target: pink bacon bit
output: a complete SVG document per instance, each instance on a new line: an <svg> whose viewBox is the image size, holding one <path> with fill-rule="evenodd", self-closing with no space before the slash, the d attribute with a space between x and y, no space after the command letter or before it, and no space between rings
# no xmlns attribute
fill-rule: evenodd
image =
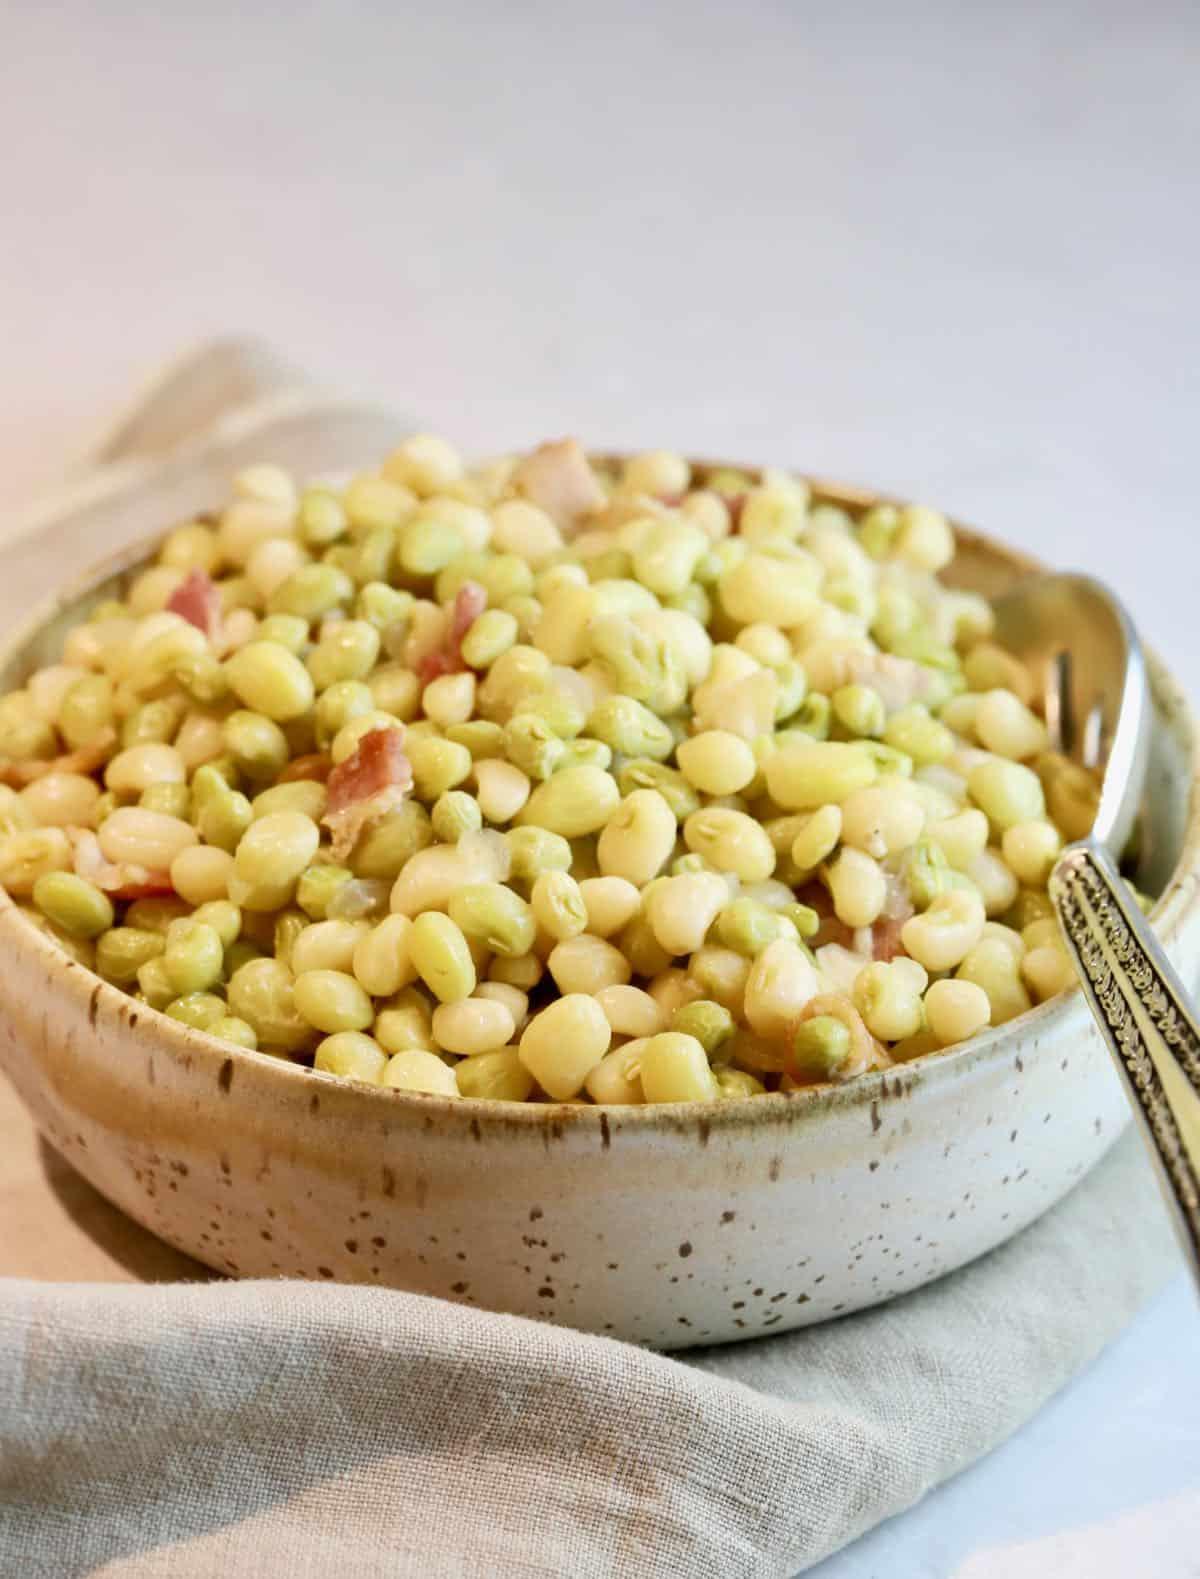
<svg viewBox="0 0 1200 1579"><path fill-rule="evenodd" d="M221 606L219 589L202 569L193 569L171 595L166 604L167 609L179 615L198 629L210 640L215 639L219 627Z"/></svg>
<svg viewBox="0 0 1200 1579"><path fill-rule="evenodd" d="M371 730L362 736L353 754L333 768L327 780L328 800L322 821L331 831L334 860L341 860L352 851L364 828L398 806L413 787L412 767L403 748L404 732L401 726Z"/></svg>
<svg viewBox="0 0 1200 1579"><path fill-rule="evenodd" d="M444 647L426 656L418 663L416 671L423 685L446 674L461 672L468 667L462 659L461 648L462 640L473 623L487 607L488 593L481 584L468 580L461 585L456 594L450 620L450 628Z"/></svg>
<svg viewBox="0 0 1200 1579"><path fill-rule="evenodd" d="M887 893L882 913L871 927L862 929L862 936L839 919L834 912L829 894L821 884L815 881L807 884L797 893L798 900L816 911L820 919L819 931L806 942L814 950L831 942L852 951L865 952L857 946L869 935L871 956L877 961L889 962L904 951L900 936L903 924L915 913L904 881L892 873L886 871Z"/></svg>
<svg viewBox="0 0 1200 1579"><path fill-rule="evenodd" d="M543 444L520 462L513 474L513 484L524 497L550 515L569 538L578 530L586 517L602 510L607 502L605 493L590 464L585 451L575 438L565 439Z"/></svg>

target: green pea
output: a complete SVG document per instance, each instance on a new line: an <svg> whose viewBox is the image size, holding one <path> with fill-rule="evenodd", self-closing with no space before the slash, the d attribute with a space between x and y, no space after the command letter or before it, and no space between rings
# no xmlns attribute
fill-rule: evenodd
<svg viewBox="0 0 1200 1579"><path fill-rule="evenodd" d="M875 762L880 776L894 775L909 777L913 776L914 766L912 757L903 752L876 740L862 741L863 747Z"/></svg>
<svg viewBox="0 0 1200 1579"><path fill-rule="evenodd" d="M617 783L623 798L638 789L652 789L661 794L680 824L701 807L701 798L679 770L646 758L636 758L625 762L618 770Z"/></svg>
<svg viewBox="0 0 1200 1579"><path fill-rule="evenodd" d="M556 772L574 766L587 766L608 769L613 761L613 752L610 746L599 740L581 737L564 743L564 750L555 767Z"/></svg>
<svg viewBox="0 0 1200 1579"><path fill-rule="evenodd" d="M829 1015L817 1015L798 1026L793 1042L792 1059L794 1073L799 1077L822 1081L834 1078L850 1053L850 1033L841 1020Z"/></svg>
<svg viewBox="0 0 1200 1579"><path fill-rule="evenodd" d="M584 564L591 582L596 582L632 579L633 567L632 556L623 549L614 548L590 557Z"/></svg>
<svg viewBox="0 0 1200 1579"><path fill-rule="evenodd" d="M180 920L168 929L162 963L167 978L176 994L188 994L205 990L221 979L224 963L224 947L220 936L213 927L190 920Z"/></svg>
<svg viewBox="0 0 1200 1579"><path fill-rule="evenodd" d="M205 903L197 907L192 916L193 921L209 926L218 933L223 946L227 950L238 938L242 922L242 917L239 908L227 900L214 900Z"/></svg>
<svg viewBox="0 0 1200 1579"><path fill-rule="evenodd" d="M89 882L69 872L44 873L34 883L32 893L34 904L51 922L73 938L96 938L113 926L114 914L113 905L106 894Z"/></svg>
<svg viewBox="0 0 1200 1579"><path fill-rule="evenodd" d="M223 725L223 741L239 770L252 780L275 779L290 761L288 740L279 725L268 717L246 710L239 710L230 714Z"/></svg>
<svg viewBox="0 0 1200 1579"><path fill-rule="evenodd" d="M707 626L712 616L712 601L704 587L693 581L681 591L667 598L665 602L666 607L690 614L703 625Z"/></svg>
<svg viewBox="0 0 1200 1579"><path fill-rule="evenodd" d="M268 610L270 614L295 616L310 624L335 610L349 604L354 595L354 583L349 575L328 562L303 565L284 581L269 597Z"/></svg>
<svg viewBox="0 0 1200 1579"><path fill-rule="evenodd" d="M323 548L344 535L348 527L346 512L338 496L329 490L320 488L307 488L301 496L297 523L299 536L306 545L314 549Z"/></svg>
<svg viewBox="0 0 1200 1579"><path fill-rule="evenodd" d="M192 820L204 841L232 853L252 820L252 808L246 796L231 789L225 779L207 763L195 772L192 787Z"/></svg>
<svg viewBox="0 0 1200 1579"><path fill-rule="evenodd" d="M534 714L522 711L510 720L504 731L504 753L510 762L522 770L531 780L540 781L548 779L564 754L564 744L547 721Z"/></svg>
<svg viewBox="0 0 1200 1579"><path fill-rule="evenodd" d="M389 572L395 553L398 535L397 527L392 524L380 524L367 531L358 539L357 554L353 572L354 578L360 587L370 584L383 584Z"/></svg>
<svg viewBox="0 0 1200 1579"><path fill-rule="evenodd" d="M517 880L532 881L544 870L570 870L572 862L572 850L567 838L540 827L523 826L509 829L504 836L509 851L511 876Z"/></svg>
<svg viewBox="0 0 1200 1579"><path fill-rule="evenodd" d="M831 699L834 716L851 737L874 737L882 734L886 721L886 710L882 699L876 691L866 685L853 684L840 687L834 691Z"/></svg>
<svg viewBox="0 0 1200 1579"><path fill-rule="evenodd" d="M949 863L940 846L930 839L919 839L903 857L903 875L912 901L917 910L926 910L937 896L949 888Z"/></svg>
<svg viewBox="0 0 1200 1579"><path fill-rule="evenodd" d="M565 741L572 739L580 733L584 726L586 716L583 709L572 696L563 691L548 690L523 699L520 705L521 715L541 719L558 738Z"/></svg>
<svg viewBox="0 0 1200 1579"><path fill-rule="evenodd" d="M312 706L314 695L313 681L305 667L295 655L274 641L250 641L225 661L225 670L232 689L247 708L279 723L298 717Z"/></svg>
<svg viewBox="0 0 1200 1579"><path fill-rule="evenodd" d="M711 1058L733 1037L736 1028L734 1018L728 1009L713 1000L699 999L682 1006L672 1016L670 1030L692 1036L701 1043L707 1055Z"/></svg>
<svg viewBox="0 0 1200 1579"><path fill-rule="evenodd" d="M115 985L128 987L135 981L140 967L163 952L166 940L160 932L128 926L111 928L98 937L96 948L96 972Z"/></svg>
<svg viewBox="0 0 1200 1579"><path fill-rule="evenodd" d="M413 577L424 578L434 577L463 553L464 545L461 533L447 522L434 516L418 512L400 530L396 549L397 559L404 572Z"/></svg>
<svg viewBox="0 0 1200 1579"><path fill-rule="evenodd" d="M138 996L152 1007L162 1012L177 995L177 991L166 971L161 956L151 959L139 967L136 974L138 990Z"/></svg>
<svg viewBox="0 0 1200 1579"><path fill-rule="evenodd" d="M186 784L178 783L159 783L147 787L140 795L138 805L146 809L187 820L190 804L190 790Z"/></svg>
<svg viewBox="0 0 1200 1579"><path fill-rule="evenodd" d="M888 556L900 526L900 511L895 505L881 504L870 508L862 517L858 526L858 538L861 546L873 559L882 560Z"/></svg>
<svg viewBox="0 0 1200 1579"><path fill-rule="evenodd" d="M442 1004L458 1002L468 997L475 988L477 977L475 966L464 934L452 918L440 912L426 911L414 919L408 940L409 956L421 979Z"/></svg>
<svg viewBox="0 0 1200 1579"><path fill-rule="evenodd" d="M389 633L405 627L410 617L414 599L411 593L390 586L383 578L368 581L360 590L355 607L356 618L372 625L382 633Z"/></svg>
<svg viewBox="0 0 1200 1579"><path fill-rule="evenodd" d="M520 595L506 599L502 606L504 612L511 614L517 624L519 643L529 641L541 618L543 611L542 604L536 598Z"/></svg>
<svg viewBox="0 0 1200 1579"><path fill-rule="evenodd" d="M476 581L487 591L489 608L499 607L512 598L532 596L534 586L534 574L529 564L514 553L494 555L463 555L438 577L436 591L439 602L450 602L466 579Z"/></svg>
<svg viewBox="0 0 1200 1579"><path fill-rule="evenodd" d="M437 839L445 843L456 843L464 833L478 831L482 826L482 813L476 799L466 791L452 790L440 796L432 809L431 817L432 829Z"/></svg>
<svg viewBox="0 0 1200 1579"><path fill-rule="evenodd" d="M125 748L148 743L168 743L173 740L186 710L186 705L182 698L164 698L142 704L126 717L121 730L121 744Z"/></svg>
<svg viewBox="0 0 1200 1579"><path fill-rule="evenodd" d="M344 866L329 864L318 864L307 868L298 880L295 898L298 906L313 921L326 919L330 902L342 886L353 879L354 875L350 869Z"/></svg>
<svg viewBox="0 0 1200 1579"><path fill-rule="evenodd" d="M466 747L441 738L426 738L413 741L410 734L407 751L412 770L416 793L423 800L432 802L447 790L457 787L468 777L472 766L471 754Z"/></svg>
<svg viewBox="0 0 1200 1579"><path fill-rule="evenodd" d="M378 658L380 649L380 633L374 625L362 620L345 620L327 629L307 658L307 668L316 690L321 692L340 681L364 679L372 670Z"/></svg>
<svg viewBox="0 0 1200 1579"><path fill-rule="evenodd" d="M771 943L782 937L794 936L794 929L787 917L752 899L740 898L725 906L717 918L717 935L725 946L749 957L756 957Z"/></svg>
<svg viewBox="0 0 1200 1579"><path fill-rule="evenodd" d="M588 766L573 766L556 773L549 779L537 785L516 819L520 824L539 826L571 839L600 831L605 826L621 800L616 782L606 770Z"/></svg>
<svg viewBox="0 0 1200 1579"><path fill-rule="evenodd" d="M537 930L534 915L529 905L511 889L500 883L469 884L451 896L448 906L450 918L465 936L481 942L493 952L511 958L527 954L532 949Z"/></svg>
<svg viewBox="0 0 1200 1579"><path fill-rule="evenodd" d="M210 652L186 655L176 663L172 672L175 680L192 700L205 706L210 706L224 700L229 695L229 684L223 665Z"/></svg>
<svg viewBox="0 0 1200 1579"><path fill-rule="evenodd" d="M397 808L369 826L356 845L353 855L354 874L360 878L390 880L397 876L413 855L433 842L433 833L429 813L417 801L407 800Z"/></svg>
<svg viewBox="0 0 1200 1579"><path fill-rule="evenodd" d="M924 625L917 625L904 632L895 634L890 650L897 655L937 670L956 671L960 668L960 660L954 648L938 640L932 631Z"/></svg>
<svg viewBox="0 0 1200 1579"><path fill-rule="evenodd" d="M226 1015L227 1007L223 999L208 992L197 991L176 998L166 1006L165 1013L170 1017L196 1030L211 1031L216 1022Z"/></svg>
<svg viewBox="0 0 1200 1579"><path fill-rule="evenodd" d="M376 709L376 699L369 686L360 680L348 679L333 683L319 696L315 708L315 728L316 742L321 749L327 749L345 724Z"/></svg>
<svg viewBox="0 0 1200 1579"><path fill-rule="evenodd" d="M588 733L608 745L613 751L625 756L663 761L672 754L676 741L669 727L648 708L630 696L612 695L600 702L593 710L587 721Z"/></svg>
<svg viewBox="0 0 1200 1579"><path fill-rule="evenodd" d="M158 932L164 937L174 921L189 917L191 909L179 898L163 896L140 899L129 905L125 917L125 926Z"/></svg>
<svg viewBox="0 0 1200 1579"><path fill-rule="evenodd" d="M820 928L821 918L818 912L810 906L798 902L785 905L780 913L791 921L801 939L806 940L816 935Z"/></svg>
<svg viewBox="0 0 1200 1579"><path fill-rule="evenodd" d="M255 634L257 639L276 642L295 655L300 655L308 644L309 636L309 620L293 613L273 613L261 621Z"/></svg>
<svg viewBox="0 0 1200 1579"><path fill-rule="evenodd" d="M252 1025L262 1045L296 1052L312 1042L312 1029L295 1007L293 975L282 963L274 959L254 958L239 966L230 977L227 992L230 1013Z"/></svg>
<svg viewBox="0 0 1200 1579"><path fill-rule="evenodd" d="M777 722L791 719L797 712L805 700L808 687L807 675L803 666L798 660L790 659L774 667L778 685L775 716Z"/></svg>
<svg viewBox="0 0 1200 1579"><path fill-rule="evenodd" d="M226 978L231 978L243 966L263 957L261 949L248 939L239 938L226 949L224 966Z"/></svg>

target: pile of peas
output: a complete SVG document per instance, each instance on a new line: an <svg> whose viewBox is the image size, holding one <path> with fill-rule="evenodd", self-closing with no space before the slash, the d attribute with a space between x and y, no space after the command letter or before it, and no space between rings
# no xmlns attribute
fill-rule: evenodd
<svg viewBox="0 0 1200 1579"><path fill-rule="evenodd" d="M700 469L664 450L613 463L589 459L573 440L470 468L444 439L418 435L345 487L303 487L272 465L244 471L220 515L179 524L120 597L95 606L67 636L61 659L0 700L0 881L32 921L107 981L201 1032L362 1082L453 1097L617 1104L720 1100L838 1080L950 1046L1064 989L1072 978L1044 890L1062 843L1087 831L1097 802L1094 780L1050 751L1027 670L993 642L988 604L938 581L955 550L947 520L926 507L878 505L856 520L788 473ZM345 816L330 813L330 784L385 731L400 731L406 773ZM189 595L211 599L212 618L187 611Z"/></svg>

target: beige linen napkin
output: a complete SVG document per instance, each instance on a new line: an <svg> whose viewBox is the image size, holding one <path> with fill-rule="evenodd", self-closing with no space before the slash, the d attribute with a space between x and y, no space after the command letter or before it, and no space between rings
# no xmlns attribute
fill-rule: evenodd
<svg viewBox="0 0 1200 1579"><path fill-rule="evenodd" d="M288 1283L118 1285L18 1280L14 1271L45 1277L188 1276L188 1262L141 1236L52 1158L41 1164L6 1090L0 1104L0 1430L0 1575L32 1579L273 1578L503 1579L536 1575L607 1579L771 1579L796 1573L917 1498L1007 1436L1098 1352L1166 1278L1175 1262L1147 1165L1130 1136L1061 1206L1011 1244L952 1277L888 1306L815 1329L675 1359L525 1321L383 1290ZM273 456L302 469L317 443L330 468L385 449L397 426L389 415L325 401L315 408L269 350L240 344L210 348L172 371L98 448L105 466L34 518L42 530L4 551L0 617L8 622L76 565L163 522L207 504L214 474L258 458L257 426L269 404Z"/></svg>
<svg viewBox="0 0 1200 1579"><path fill-rule="evenodd" d="M600 1338L391 1291L286 1282L137 1286L0 1282L0 1573L34 1579L103 1574L104 1579L328 1579L525 1579L530 1576L630 1579L787 1579L898 1510L1005 1438L1101 1349L1164 1281L1176 1261L1137 1138L1127 1135L1087 1181L1036 1226L967 1269L887 1306L817 1328L673 1359Z"/></svg>

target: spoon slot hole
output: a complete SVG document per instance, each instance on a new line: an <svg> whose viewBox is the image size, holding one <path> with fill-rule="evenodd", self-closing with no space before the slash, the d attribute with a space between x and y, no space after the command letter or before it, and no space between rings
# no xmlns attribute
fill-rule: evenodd
<svg viewBox="0 0 1200 1579"><path fill-rule="evenodd" d="M1052 655L1047 668L1044 705L1045 720L1052 746L1068 755L1073 751L1076 729L1071 702L1072 663L1070 651L1061 650Z"/></svg>

